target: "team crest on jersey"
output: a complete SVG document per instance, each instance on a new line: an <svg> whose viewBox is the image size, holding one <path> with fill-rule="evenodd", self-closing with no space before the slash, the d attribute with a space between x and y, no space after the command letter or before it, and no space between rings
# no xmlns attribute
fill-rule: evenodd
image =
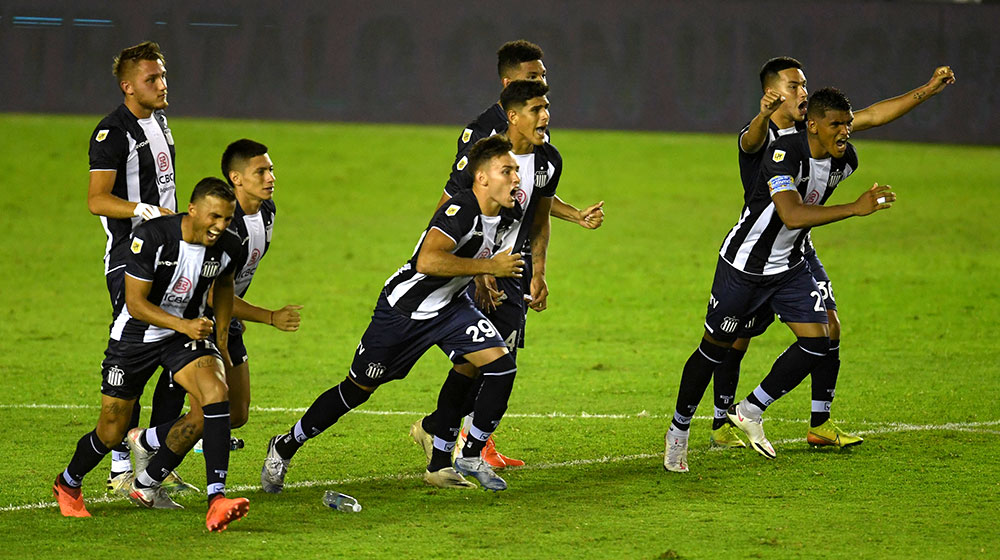
<svg viewBox="0 0 1000 560"><path fill-rule="evenodd" d="M208 278L212 278L218 275L221 269L221 263L214 260L203 262L203 266L201 274L204 277Z"/></svg>
<svg viewBox="0 0 1000 560"><path fill-rule="evenodd" d="M462 142L465 143L469 142L471 138L473 130L467 128L463 130L462 138Z"/></svg>
<svg viewBox="0 0 1000 560"><path fill-rule="evenodd" d="M541 169L543 170L536 170L535 175L534 188L542 188L547 184L548 180L548 174L547 170Z"/></svg>
<svg viewBox="0 0 1000 560"><path fill-rule="evenodd" d="M463 157L458 163L455 168L460 171L464 169L467 165L468 164L468 160L467 156L463 156Z"/></svg>
<svg viewBox="0 0 1000 560"><path fill-rule="evenodd" d="M453 216L457 214L460 209L460 206L456 205L453 204L448 207L445 212L445 215L450 216L448 217Z"/></svg>
<svg viewBox="0 0 1000 560"><path fill-rule="evenodd" d="M772 158L774 162L782 162L786 154L786 152L782 150L775 150L773 154Z"/></svg>
<svg viewBox="0 0 1000 560"><path fill-rule="evenodd" d="M138 254L141 252L143 244L143 240L139 238L133 238L131 246L131 250L134 254Z"/></svg>
<svg viewBox="0 0 1000 560"><path fill-rule="evenodd" d="M843 170L835 170L830 173L827 185L829 187L833 187L839 184L843 177Z"/></svg>
<svg viewBox="0 0 1000 560"><path fill-rule="evenodd" d="M96 142L101 142L106 139L109 133L109 129L103 129L99 130L95 138Z"/></svg>

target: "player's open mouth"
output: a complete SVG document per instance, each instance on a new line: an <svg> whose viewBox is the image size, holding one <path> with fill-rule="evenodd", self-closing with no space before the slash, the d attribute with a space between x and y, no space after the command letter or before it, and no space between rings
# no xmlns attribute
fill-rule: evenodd
<svg viewBox="0 0 1000 560"><path fill-rule="evenodd" d="M518 187L513 188L510 193L511 199L512 201L516 201L516 196L518 192L521 189Z"/></svg>
<svg viewBox="0 0 1000 560"><path fill-rule="evenodd" d="M544 138L545 134L546 128L545 126L539 126L541 127L536 127L535 132L539 137Z"/></svg>
<svg viewBox="0 0 1000 560"><path fill-rule="evenodd" d="M216 231L212 229L210 229L206 231L206 239L209 241L215 241L219 236L221 232Z"/></svg>
<svg viewBox="0 0 1000 560"><path fill-rule="evenodd" d="M807 101L802 101L798 106L798 110L799 110L801 114L805 115L807 111Z"/></svg>
<svg viewBox="0 0 1000 560"><path fill-rule="evenodd" d="M835 140L835 144L838 149L842 150L846 149L847 144L847 140L846 138L844 139L839 139Z"/></svg>

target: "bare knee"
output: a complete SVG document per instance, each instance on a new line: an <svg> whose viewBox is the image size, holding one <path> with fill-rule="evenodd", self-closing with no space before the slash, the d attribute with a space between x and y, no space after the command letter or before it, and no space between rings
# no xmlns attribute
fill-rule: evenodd
<svg viewBox="0 0 1000 560"><path fill-rule="evenodd" d="M230 414L231 428L235 429L243 426L248 422L249 412L249 408L248 403L231 403Z"/></svg>
<svg viewBox="0 0 1000 560"><path fill-rule="evenodd" d="M105 446L111 448L121 444L130 423L135 400L124 400L105 396L102 400L102 407L95 431L97 436Z"/></svg>

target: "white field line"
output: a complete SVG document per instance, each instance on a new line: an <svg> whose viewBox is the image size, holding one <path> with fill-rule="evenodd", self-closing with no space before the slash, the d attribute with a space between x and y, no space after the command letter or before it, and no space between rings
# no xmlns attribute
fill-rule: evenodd
<svg viewBox="0 0 1000 560"><path fill-rule="evenodd" d="M870 435L918 431L956 431L1000 435L1000 430L982 429L987 426L1000 426L1000 420L995 421L962 423L949 423L933 425L922 425L899 423L884 423L884 427L854 432L860 435ZM579 459L562 462L531 464L509 470L542 470L651 459L663 457L663 453L622 455L588 459ZM414 480L422 477L421 473L402 474L347 478L335 480L311 480L286 483L287 488L299 488L322 487L393 480ZM56 502L37 502L37 503L0 507L0 513L52 508L59 506ZM89 406L61 405L0 405L0 408L98 408ZM88 503L107 503L125 500L119 496L107 494L99 496L87 498ZM234 492L256 491L260 485L234 485L227 488ZM801 437L771 441L778 446L802 442ZM726 451L720 448L709 448L705 451L715 452Z"/></svg>
<svg viewBox="0 0 1000 560"><path fill-rule="evenodd" d="M673 419L673 414L653 414L644 410L634 414L606 413L589 413L585 411L577 413L567 413L554 411L549 413L505 413L504 418L549 419L555 418L574 419L635 419L639 418L660 419ZM52 404L26 403L24 404L0 404L0 409L46 409L63 410L90 409L99 410L98 405ZM350 413L381 416L402 416L417 417L426 415L429 411L403 411L356 409ZM863 420L853 420L845 423L891 428L896 427L905 427L907 431L919 430L921 425ZM947 424L942 428L924 428L931 429L960 431L961 428L978 428L984 426L1000 426L1000 420L993 421ZM251 411L265 413L293 413L300 414L306 411L307 407L268 407L250 406ZM806 418L786 418L764 417L769 423L792 422L804 422ZM699 420L713 419L709 416L694 416Z"/></svg>

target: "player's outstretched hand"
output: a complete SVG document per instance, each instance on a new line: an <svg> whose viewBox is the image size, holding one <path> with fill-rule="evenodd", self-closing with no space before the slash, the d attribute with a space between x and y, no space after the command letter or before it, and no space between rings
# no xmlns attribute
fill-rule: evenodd
<svg viewBox="0 0 1000 560"><path fill-rule="evenodd" d="M208 338L213 333L214 321L205 317L200 317L185 321L185 328L183 333L193 340L200 340Z"/></svg>
<svg viewBox="0 0 1000 560"><path fill-rule="evenodd" d="M549 293L544 276L534 275L531 280L530 287L530 295L531 299L529 304L529 308L537 312L544 311L547 307L547 297Z"/></svg>
<svg viewBox="0 0 1000 560"><path fill-rule="evenodd" d="M475 302L478 308L484 311L490 312L495 310L502 302L506 297L504 291L497 289L496 277L490 275L477 275L474 279L476 288L475 293Z"/></svg>
<svg viewBox="0 0 1000 560"><path fill-rule="evenodd" d="M521 278L525 264L519 253L511 253L511 249L497 254L492 257L491 261L494 267L492 275L496 277L510 277Z"/></svg>
<svg viewBox="0 0 1000 560"><path fill-rule="evenodd" d="M936 68L932 76L927 85L930 89L930 94L933 95L938 93L944 89L946 86L956 83L955 74L949 66L942 66L937 68Z"/></svg>
<svg viewBox="0 0 1000 560"><path fill-rule="evenodd" d="M771 89L772 88L767 88L761 99L760 106L760 114L763 116L768 117L776 111L785 100L786 98L778 92Z"/></svg>
<svg viewBox="0 0 1000 560"><path fill-rule="evenodd" d="M896 195L891 189L890 185L880 185L876 182L871 188L860 196L855 203L855 211L857 216L865 216L873 213L879 210L888 209L896 199Z"/></svg>
<svg viewBox="0 0 1000 560"><path fill-rule="evenodd" d="M578 222L580 226L591 230L599 228L602 224L604 220L605 214L603 210L604 201L600 201L600 202L580 211L581 218Z"/></svg>
<svg viewBox="0 0 1000 560"><path fill-rule="evenodd" d="M276 328L282 331L297 331L299 327L301 318L298 310L304 307L300 305L287 305L282 308L273 312L272 319L272 325Z"/></svg>

